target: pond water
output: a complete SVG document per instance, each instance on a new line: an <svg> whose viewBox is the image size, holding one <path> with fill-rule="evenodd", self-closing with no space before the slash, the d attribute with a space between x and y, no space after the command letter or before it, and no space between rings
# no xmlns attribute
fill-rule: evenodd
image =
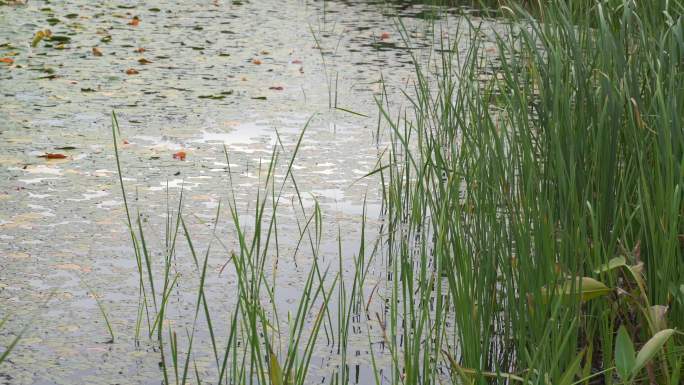
<svg viewBox="0 0 684 385"><path fill-rule="evenodd" d="M0 331L0 346L5 346L21 327L29 325L19 345L0 367L0 384L160 384L159 354L153 343L133 341L139 296L138 272L129 237L112 140L111 112L116 111L121 128L119 148L124 181L132 211L141 213L155 262L161 264L167 208L175 208L183 188L183 213L196 247L202 254L212 238L211 224L221 203L217 240L209 256L207 291L218 324L227 323L235 302L235 273L222 268L238 245L227 207L233 196L242 222L252 225L257 194L278 135L283 148L275 179L281 180L299 134L311 118L292 170L308 216L317 200L323 213L322 264L337 268L339 234L345 276L353 273L352 257L357 253L365 201L368 244L375 242L381 215L380 182L376 175L367 177L387 148L386 135L379 135L376 100L385 86L394 106L407 105L400 91L412 89L413 65L391 15L400 14L416 47L425 47L433 33L424 19L430 7L363 1L175 1L146 6L124 1L31 1L24 5L0 6L0 57L12 58L13 63L0 63L0 318L12 315ZM278 304L284 314L295 306L310 265L310 250L300 250L294 258L302 218L292 187L285 189L278 225L280 261L274 279ZM196 279L180 281L170 300L175 306L167 321L182 331L196 299ZM371 381L366 325L353 329L360 343L350 345L351 380L357 384ZM312 363L310 383L327 383L337 363L334 352L322 342ZM197 336L197 368L209 378L214 375L206 332ZM187 249L179 247L175 269L185 277L197 276ZM385 278L380 257L366 284L372 287ZM116 335L112 344L95 297L101 300ZM35 32L49 28L53 36L30 47ZM443 19L444 35L458 25ZM41 158L47 153L65 155L60 159ZM172 156L181 150L186 154L183 161Z"/></svg>

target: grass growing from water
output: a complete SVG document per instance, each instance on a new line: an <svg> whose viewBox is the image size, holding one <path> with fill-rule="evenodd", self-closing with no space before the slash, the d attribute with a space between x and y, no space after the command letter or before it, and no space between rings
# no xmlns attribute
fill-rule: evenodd
<svg viewBox="0 0 684 385"><path fill-rule="evenodd" d="M322 218L317 204L311 213L305 210L292 169L304 132L293 150L283 181L276 183L275 167L285 147L279 142L275 147L256 198L255 219L249 229L241 222L234 196L227 202L240 248L229 257L237 279L235 307L230 312L225 342L215 338L219 330L204 291L210 246L202 257L195 249L180 203L175 211L168 209L166 245L161 273L155 268L139 217L125 207L141 285L137 335L144 331L159 344L164 384L211 381L201 378L193 360L193 340L198 327L209 332L217 384L301 384L311 382L308 372L315 346L325 337L340 357L339 370L327 379L337 385L351 382L345 366L352 316L364 318L369 342L380 335L389 358L384 365L370 346L373 375L376 384L475 384L498 383L553 384L680 384L684 354L681 329L684 325L683 203L684 143L681 115L684 110L684 22L681 2L596 1L579 8L553 0L531 15L512 5L501 10L509 17L510 30L487 43L475 24L467 27L468 34L441 41L443 50L426 60L415 56L416 80L407 111L396 111L379 101L380 113L390 132L392 146L375 173L382 181L385 216L381 239L372 250L365 250L364 227L358 253L352 257L340 254L338 270L319 264ZM288 330L282 330L275 296L278 290L268 271L274 253L279 259L277 215L285 182L297 191L295 205L301 218L299 245L308 245L313 262L294 316L288 315ZM172 270L179 239L189 246L199 279L192 326L183 340L165 319L170 296L181 277ZM379 288L365 285L369 265L383 257L387 278ZM343 261L353 260L353 280L342 279ZM458 53L460 38L469 40L467 54ZM370 303L383 297L384 310L376 312ZM113 117L115 144L119 125Z"/></svg>
<svg viewBox="0 0 684 385"><path fill-rule="evenodd" d="M393 329L392 334L403 333L403 363L398 365L392 382L419 383L435 378L444 356L456 378L477 384L507 372L506 380L537 384L606 383L679 383L682 364L681 334L670 328L681 328L684 321L684 269L682 254L682 171L684 135L682 128L684 23L680 2L640 5L632 2L596 2L582 10L568 8L563 1L554 1L543 8L543 19L535 19L520 8L507 8L513 20L510 32L495 39L496 47L485 50L482 39L472 38L470 52L459 58L457 41L435 60L438 74L431 73L432 63L416 66L417 81L411 101L414 117L401 119L378 103L394 134L393 154L386 169L390 251L396 276L402 277L394 288L397 303L404 304L392 318L410 322L411 328ZM634 354L633 342L645 346ZM481 73L495 73L483 81ZM433 305L434 312L420 311Z"/></svg>

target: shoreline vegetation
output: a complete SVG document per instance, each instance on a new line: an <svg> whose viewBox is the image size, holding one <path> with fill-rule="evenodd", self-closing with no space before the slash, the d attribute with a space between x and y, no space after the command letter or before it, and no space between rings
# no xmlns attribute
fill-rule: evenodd
<svg viewBox="0 0 684 385"><path fill-rule="evenodd" d="M239 243L224 267L235 275L235 306L216 315L205 290L210 248L222 246L215 235L205 251L197 249L185 220L182 193L176 207L169 207L161 261L146 242L145 227L126 190L117 145L122 137L116 115L112 113L112 136L140 289L135 339L154 341L160 356L160 379L163 384L259 384L290 385L311 383L311 368L317 344L328 344L337 356L337 370L324 378L327 384L345 384L354 382L347 363L352 352L348 350L352 324L358 319L368 342L371 380L376 384L538 384L542 385L639 384L677 385L683 382L684 339L684 3L677 0L598 0L575 2L552 0L543 2L473 2L493 8L507 20L507 31L487 41L478 25L464 16L460 35L444 37L437 22L432 21L440 49L423 58L412 50L416 82L401 111L378 96L379 132L386 129L389 146L368 177L378 178L382 189L382 219L379 229L371 228L364 212L358 251L352 256L342 255L342 237L335 263L321 260L322 214L317 202L308 209L297 187L296 161L308 127L304 127L295 145L285 145L279 135L255 196L251 223L244 223L234 195L228 190L228 219L221 217L221 204L209 229L230 222ZM301 219L298 246L312 259L294 313L280 311L273 264L288 262L278 249L278 215L285 190L297 192L291 204ZM176 329L166 316L179 281L196 279L190 329ZM184 277L173 270L181 247L188 250L197 275ZM203 379L194 356L201 348L215 375ZM368 284L369 270L379 264L386 270L384 282ZM405 46L413 44L400 19L395 24ZM98 303L113 343L117 339L104 306ZM209 336L210 347L192 343L199 332ZM20 335L0 356L0 365L18 341ZM342 273L353 261L351 279ZM381 354L372 346L377 340L383 345Z"/></svg>

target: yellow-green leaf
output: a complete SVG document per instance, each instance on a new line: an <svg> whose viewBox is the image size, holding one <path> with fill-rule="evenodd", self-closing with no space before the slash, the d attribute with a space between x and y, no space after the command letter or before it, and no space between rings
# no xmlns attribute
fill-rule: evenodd
<svg viewBox="0 0 684 385"><path fill-rule="evenodd" d="M270 352L269 374L270 380L272 385L283 385L282 370L278 362L277 358L273 352Z"/></svg>
<svg viewBox="0 0 684 385"><path fill-rule="evenodd" d="M40 42L46 35L44 31L41 30L41 31L36 32L33 38L31 43L31 47L36 47Z"/></svg>
<svg viewBox="0 0 684 385"><path fill-rule="evenodd" d="M657 333L647 341L637 354L634 367L631 374L634 375L640 371L646 364L649 361L659 352L670 337L675 333L675 329L666 329Z"/></svg>
<svg viewBox="0 0 684 385"><path fill-rule="evenodd" d="M574 279L568 279L560 285L556 287L553 293L549 293L548 288L542 288L542 294L545 300L548 300L549 296L553 294L560 295L574 295L579 297L583 302L606 295L613 290L601 282L589 277L577 277Z"/></svg>
<svg viewBox="0 0 684 385"><path fill-rule="evenodd" d="M594 273L598 274L600 273L609 271L623 266L626 266L626 261L625 257L621 256L612 259L605 264L604 264L600 266L595 270L594 269Z"/></svg>

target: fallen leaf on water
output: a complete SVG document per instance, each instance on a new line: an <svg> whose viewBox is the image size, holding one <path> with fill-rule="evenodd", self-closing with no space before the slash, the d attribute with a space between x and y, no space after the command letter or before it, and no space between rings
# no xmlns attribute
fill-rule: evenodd
<svg viewBox="0 0 684 385"><path fill-rule="evenodd" d="M92 53L94 56L98 56L99 57L103 55L101 51L96 47L93 47L92 49Z"/></svg>
<svg viewBox="0 0 684 385"><path fill-rule="evenodd" d="M122 142L125 146L126 145L130 143L126 140L122 140L124 141Z"/></svg>
<svg viewBox="0 0 684 385"><path fill-rule="evenodd" d="M272 86L268 88L271 90L276 90L280 91L284 89L284 87L280 86Z"/></svg>
<svg viewBox="0 0 684 385"><path fill-rule="evenodd" d="M380 37L381 40L385 40L390 38L390 33L388 32L383 32Z"/></svg>
<svg viewBox="0 0 684 385"><path fill-rule="evenodd" d="M253 59L252 62L253 64L258 65L262 64L261 60L257 59Z"/></svg>
<svg viewBox="0 0 684 385"><path fill-rule="evenodd" d="M65 264L61 264L53 266L57 269L66 270L74 270L84 272L90 272L91 270L90 268L81 266L77 264L71 263L67 263Z"/></svg>
<svg viewBox="0 0 684 385"><path fill-rule="evenodd" d="M52 159L62 159L67 158L67 156L63 154L57 153L47 153L43 155L41 155L37 156L41 158Z"/></svg>
<svg viewBox="0 0 684 385"><path fill-rule="evenodd" d="M146 49L141 47L140 47L136 49L135 52L140 53L142 53L146 51Z"/></svg>
<svg viewBox="0 0 684 385"><path fill-rule="evenodd" d="M14 59L7 57L3 57L5 58L0 58L0 62L9 64L13 64L14 63Z"/></svg>
<svg viewBox="0 0 684 385"><path fill-rule="evenodd" d="M186 156L186 152L182 151L179 151L173 154L173 159L177 159L183 161L185 160Z"/></svg>
<svg viewBox="0 0 684 385"><path fill-rule="evenodd" d="M52 42L55 42L61 45L62 44L70 43L71 39L69 36L61 35L54 35L50 34L45 36Z"/></svg>
<svg viewBox="0 0 684 385"><path fill-rule="evenodd" d="M140 20L138 16L134 16L128 24L129 25L134 26L138 26L140 22Z"/></svg>
<svg viewBox="0 0 684 385"><path fill-rule="evenodd" d="M23 252L13 252L6 255L10 258L17 259L25 259L30 257L30 254Z"/></svg>
<svg viewBox="0 0 684 385"><path fill-rule="evenodd" d="M131 69L126 70L126 74L129 75L135 75L140 73L136 70L131 68Z"/></svg>
<svg viewBox="0 0 684 385"><path fill-rule="evenodd" d="M269 51L263 50L261 52L262 55L268 55L269 53Z"/></svg>
<svg viewBox="0 0 684 385"><path fill-rule="evenodd" d="M142 58L138 60L139 63L143 65L149 64L153 62L151 61L150 61L144 58Z"/></svg>
<svg viewBox="0 0 684 385"><path fill-rule="evenodd" d="M302 60L296 59L292 61L292 64L301 64L304 62L300 61Z"/></svg>
<svg viewBox="0 0 684 385"><path fill-rule="evenodd" d="M199 95L198 98L203 99L215 99L217 100L224 99L226 95L231 95L233 94L233 90L227 90L229 91L224 91L218 94L212 95Z"/></svg>

